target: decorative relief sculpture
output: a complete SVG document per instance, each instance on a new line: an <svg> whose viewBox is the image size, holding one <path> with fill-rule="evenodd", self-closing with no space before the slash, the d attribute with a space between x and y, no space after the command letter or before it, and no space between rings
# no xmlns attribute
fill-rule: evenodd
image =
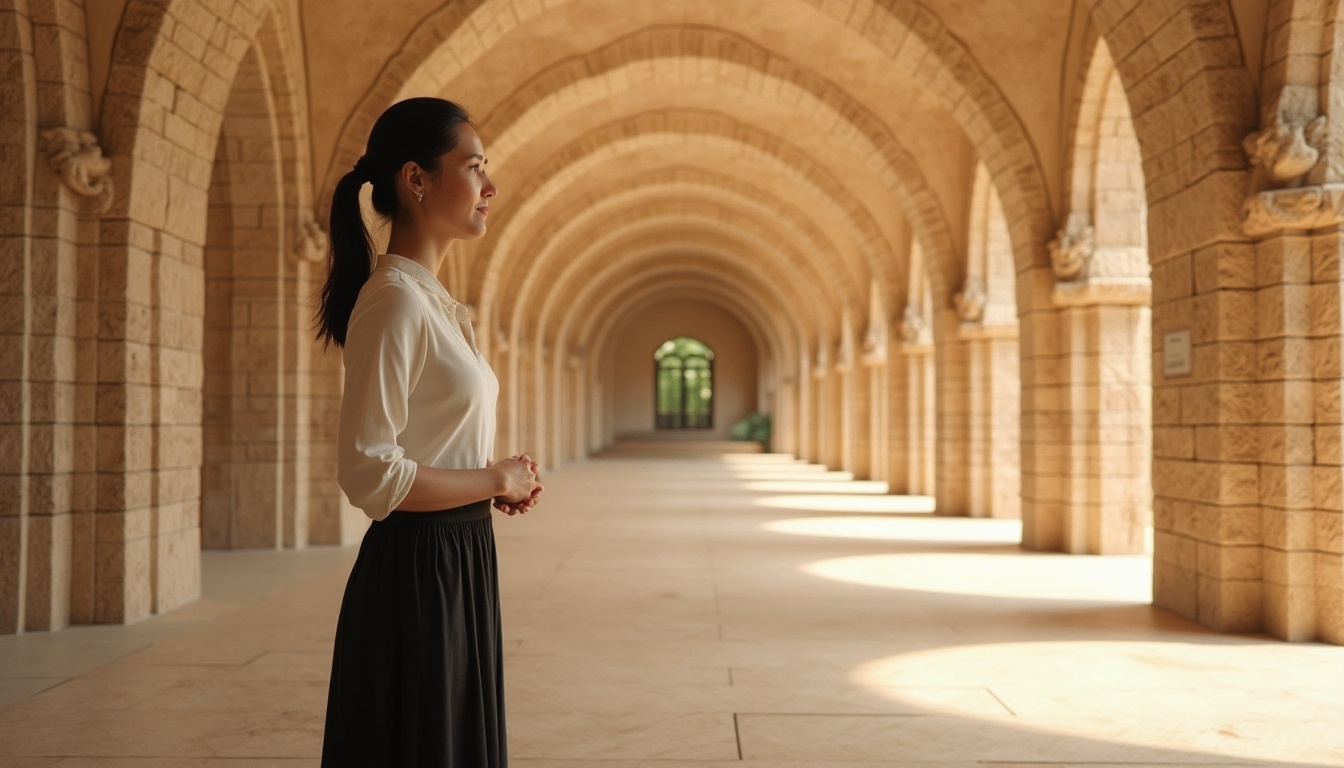
<svg viewBox="0 0 1344 768"><path fill-rule="evenodd" d="M1319 163L1327 136L1328 124L1326 116L1319 116L1303 125L1288 124L1279 119L1272 125L1245 138L1243 146L1251 164L1258 174L1257 189L1274 189L1297 188L1307 181L1307 176Z"/></svg>
<svg viewBox="0 0 1344 768"><path fill-rule="evenodd" d="M901 322L900 329L902 340L906 343L911 344L918 343L923 335L927 324L918 308L907 305Z"/></svg>
<svg viewBox="0 0 1344 768"><path fill-rule="evenodd" d="M1095 250L1095 230L1088 220L1087 216L1073 213L1068 218L1064 228L1059 231L1056 238L1049 243L1051 263L1057 278L1062 281L1071 281L1085 278L1087 269Z"/></svg>
<svg viewBox="0 0 1344 768"><path fill-rule="evenodd" d="M1249 235L1256 236L1284 230L1306 230L1338 226L1344 222L1344 184L1327 182L1332 173L1332 150L1327 116L1319 116L1302 124L1286 123L1280 117L1270 126L1247 137L1242 144L1253 170L1251 183L1252 191L1243 208L1243 228Z"/></svg>
<svg viewBox="0 0 1344 768"><path fill-rule="evenodd" d="M299 261L310 263L320 263L325 260L329 245L329 238L311 211L305 210L300 214L300 220L298 230L298 236L293 253Z"/></svg>
<svg viewBox="0 0 1344 768"><path fill-rule="evenodd" d="M42 131L40 135L52 166L69 188L77 194L94 199L96 212L101 215L109 211L114 195L113 181L110 175L111 161L103 156L96 136L91 133L68 128L53 128Z"/></svg>
<svg viewBox="0 0 1344 768"><path fill-rule="evenodd" d="M980 323L983 319L987 300L987 292L983 278L973 277L967 279L961 292L957 293L954 298L955 305L962 322L970 324Z"/></svg>

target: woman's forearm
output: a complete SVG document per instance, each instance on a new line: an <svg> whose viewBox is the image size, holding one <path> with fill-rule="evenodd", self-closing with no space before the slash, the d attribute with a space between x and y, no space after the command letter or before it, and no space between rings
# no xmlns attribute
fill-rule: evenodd
<svg viewBox="0 0 1344 768"><path fill-rule="evenodd" d="M417 465L416 475L406 496L395 509L401 511L437 511L470 504L502 495L506 491L505 478L502 472L493 468L471 469L447 469Z"/></svg>

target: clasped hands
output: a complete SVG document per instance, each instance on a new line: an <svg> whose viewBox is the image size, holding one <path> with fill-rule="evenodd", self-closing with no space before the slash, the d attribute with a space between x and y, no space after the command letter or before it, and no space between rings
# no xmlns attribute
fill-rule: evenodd
<svg viewBox="0 0 1344 768"><path fill-rule="evenodd" d="M538 465L524 453L494 462L489 462L487 466L500 470L504 476L507 489L505 493L493 498L492 504L497 509L511 516L516 514L525 513L536 505L543 488L537 473Z"/></svg>

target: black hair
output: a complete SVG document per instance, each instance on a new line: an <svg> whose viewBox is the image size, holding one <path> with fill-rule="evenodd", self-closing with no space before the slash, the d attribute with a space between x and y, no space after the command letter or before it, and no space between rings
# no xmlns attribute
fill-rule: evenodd
<svg viewBox="0 0 1344 768"><path fill-rule="evenodd" d="M332 342L344 347L349 319L359 292L370 276L375 255L373 242L362 218L359 195L363 183L372 183L372 204L377 213L394 219L398 211L397 181L404 164L413 161L427 171L438 171L441 156L457 146L461 125L471 123L467 110L457 104L440 98L418 97L397 102L386 109L373 126L364 155L339 181L333 193L329 223L330 244L327 279L321 292L316 321L318 338L327 346Z"/></svg>

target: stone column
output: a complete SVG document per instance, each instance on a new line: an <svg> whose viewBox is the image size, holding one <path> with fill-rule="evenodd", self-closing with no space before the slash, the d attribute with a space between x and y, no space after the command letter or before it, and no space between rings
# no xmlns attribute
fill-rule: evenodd
<svg viewBox="0 0 1344 768"><path fill-rule="evenodd" d="M967 368L967 512L972 517L1020 518L1020 410L1018 329L1016 323L1003 322L1013 317L1010 311L986 313L987 292L979 282L969 282L957 298L958 313L961 320L957 333L965 349Z"/></svg>
<svg viewBox="0 0 1344 768"><path fill-rule="evenodd" d="M809 439L811 446L809 461L821 464L830 469L836 469L833 453L834 444L831 439L831 432L834 428L831 401L834 395L831 384L829 354L827 344L823 339L819 346L816 360L811 371L812 394Z"/></svg>
<svg viewBox="0 0 1344 768"><path fill-rule="evenodd" d="M851 424L852 438L849 443L851 452L851 465L849 469L857 479L871 479L875 476L873 441L875 406L873 401L872 380L869 366L865 364L856 367L847 374L848 383L847 387L851 405L848 418Z"/></svg>
<svg viewBox="0 0 1344 768"><path fill-rule="evenodd" d="M935 322L942 322L944 328L934 349L933 361L936 398L935 487L937 515L964 516L969 514L969 388L968 348L957 332L956 317L950 313L936 312Z"/></svg>
<svg viewBox="0 0 1344 768"><path fill-rule="evenodd" d="M890 446L891 441L889 408L891 397L889 390L889 367L885 359L869 361L865 359L866 374L868 379L868 400L871 404L869 422L871 426L869 434L869 449L871 473L870 479L887 482L891 480Z"/></svg>
<svg viewBox="0 0 1344 768"><path fill-rule="evenodd" d="M905 493L921 495L932 495L935 488L935 467L936 403L933 359L934 349L931 330L917 308L908 307L901 323L901 342L898 348L898 357L904 361L904 398L898 404L905 409Z"/></svg>
<svg viewBox="0 0 1344 768"><path fill-rule="evenodd" d="M1134 259L1134 253L1103 254L1093 247L1092 229L1082 217L1073 217L1050 248L1057 282L1052 295L1055 313L1032 313L1032 348L1023 351L1035 365L1031 409L1034 454L1024 466L1024 546L1030 549L1071 553L1118 554L1143 552L1151 500L1150 302L1152 290L1147 279L1109 276L1106 271L1088 267L1095 262L1123 266Z"/></svg>

